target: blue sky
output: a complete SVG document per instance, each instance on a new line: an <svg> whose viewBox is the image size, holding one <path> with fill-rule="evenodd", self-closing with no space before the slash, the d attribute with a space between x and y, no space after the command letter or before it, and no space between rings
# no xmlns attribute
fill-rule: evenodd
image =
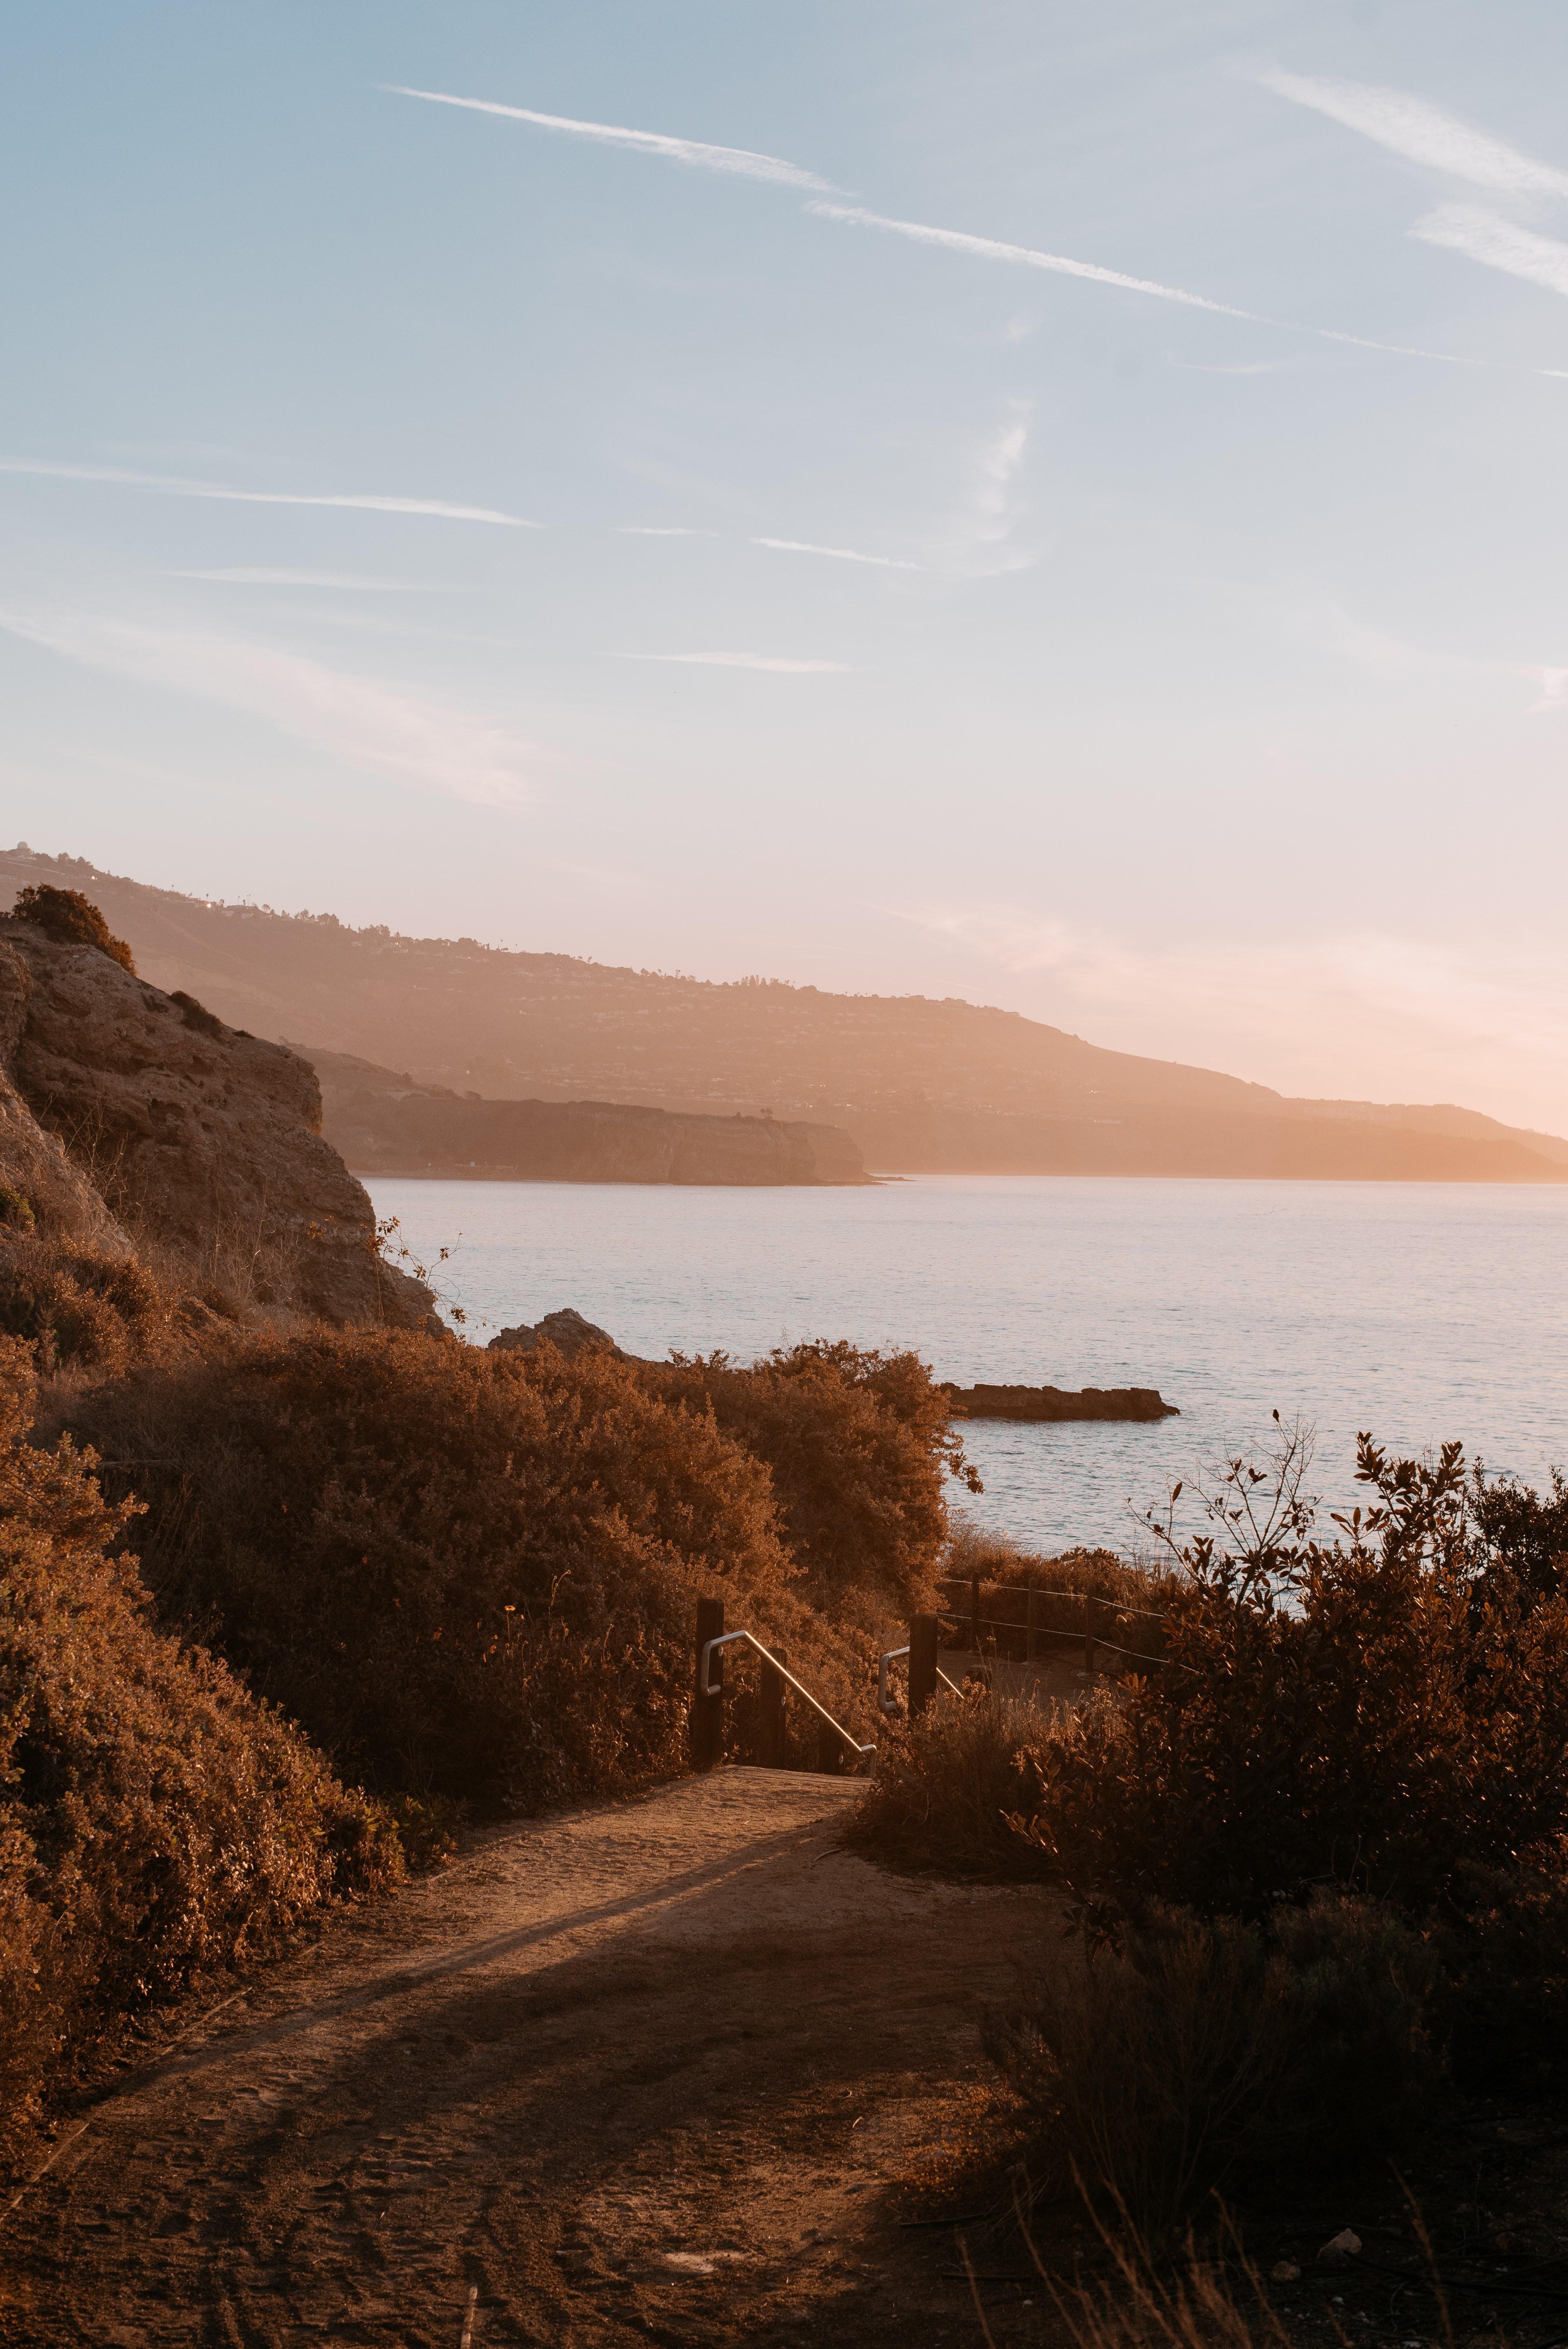
<svg viewBox="0 0 1568 2349"><path fill-rule="evenodd" d="M179 888L665 968L1000 1002L1109 1044L1217 1065L1291 1091L1468 1102L1520 1122L1568 1130L1568 954L1561 913L1568 667L1563 448L1568 427L1568 21L1558 8L1389 0L1220 5L691 0L691 5L72 5L11 14L4 42L6 362L0 382L0 833Z"/></svg>

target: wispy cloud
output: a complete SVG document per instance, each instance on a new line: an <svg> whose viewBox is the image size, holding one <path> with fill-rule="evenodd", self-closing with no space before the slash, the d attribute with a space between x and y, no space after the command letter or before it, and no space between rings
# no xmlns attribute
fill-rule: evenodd
<svg viewBox="0 0 1568 2349"><path fill-rule="evenodd" d="M226 568L178 570L166 575L198 581L242 585L320 588L383 593L447 593L450 590L418 582L403 582L355 574L342 574L299 570L233 567Z"/></svg>
<svg viewBox="0 0 1568 2349"><path fill-rule="evenodd" d="M1298 76L1274 67L1253 70L1248 77L1286 99L1315 110L1412 161L1488 188L1523 197L1568 197L1568 172L1532 157L1419 98L1397 89L1354 81Z"/></svg>
<svg viewBox="0 0 1568 2349"><path fill-rule="evenodd" d="M734 652L714 652L710 653L637 654L620 655L621 658L648 662L717 667L787 674L825 673L848 673L848 665L830 660L796 658Z"/></svg>
<svg viewBox="0 0 1568 2349"><path fill-rule="evenodd" d="M618 525L620 534L643 535L656 537L685 537L698 536L711 538L718 534L713 531L683 526Z"/></svg>
<svg viewBox="0 0 1568 2349"><path fill-rule="evenodd" d="M1531 715L1550 715L1568 707L1568 667L1543 661L1460 653L1411 644L1343 618L1333 632L1342 649L1359 664L1388 677L1421 672L1454 677L1515 681L1535 697L1525 705Z"/></svg>
<svg viewBox="0 0 1568 2349"><path fill-rule="evenodd" d="M266 723L331 754L395 774L457 799L489 805L511 804L523 795L529 769L539 762L533 747L490 719L366 678L338 673L315 660L246 640L70 613L40 615L0 610L0 629L101 672L215 703Z"/></svg>
<svg viewBox="0 0 1568 2349"><path fill-rule="evenodd" d="M618 126L559 117L531 109L490 101L401 86L380 85L386 92L521 121L603 143L631 149L696 168L792 187L835 192L831 182L785 160L754 151Z"/></svg>
<svg viewBox="0 0 1568 2349"><path fill-rule="evenodd" d="M1277 323L1258 318L1256 315L1191 292L1136 277L1097 264L965 233L876 214L862 208L813 202L805 208L815 215L903 237L915 242L1108 285L1220 315L1266 324Z"/></svg>
<svg viewBox="0 0 1568 2349"><path fill-rule="evenodd" d="M472 522L533 530L543 525L501 511L443 502L363 493L309 493L245 490L222 484L103 467L48 461L0 459L0 474L36 477L113 485L191 498L254 504L350 509Z"/></svg>
<svg viewBox="0 0 1568 2349"><path fill-rule="evenodd" d="M1032 567L1038 558L1033 552L1012 550L1007 546L1020 512L1016 484L1027 454L1033 411L1028 401L1013 399L1003 417L971 447L965 460L965 498L947 533L934 550L932 567L965 578L995 576Z"/></svg>
<svg viewBox="0 0 1568 2349"><path fill-rule="evenodd" d="M1414 225L1408 234L1429 244L1458 252L1485 265L1568 296L1568 243L1542 235L1475 205L1451 204L1439 208Z"/></svg>
<svg viewBox="0 0 1568 2349"><path fill-rule="evenodd" d="M757 536L749 543L762 548L819 556L856 564L903 570L915 570L920 566L910 561L811 543L793 542L772 537Z"/></svg>
<svg viewBox="0 0 1568 2349"><path fill-rule="evenodd" d="M974 461L976 482L974 535L992 543L1007 536L1012 523L1012 485L1026 456L1032 414L1027 403L1014 401L1011 413L982 444Z"/></svg>

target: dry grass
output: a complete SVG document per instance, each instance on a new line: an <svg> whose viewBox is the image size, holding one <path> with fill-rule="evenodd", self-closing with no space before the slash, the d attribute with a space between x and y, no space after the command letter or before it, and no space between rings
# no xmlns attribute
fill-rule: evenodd
<svg viewBox="0 0 1568 2349"><path fill-rule="evenodd" d="M1236 2179L1288 2176L1296 2186L1333 2162L1372 2153L1398 2136L1431 2086L1435 2071L1426 2027L1438 1970L1423 1939L1388 1909L1330 1895L1277 1917L1270 1932L1237 1920L1152 1911L1113 1949L1059 1940L1035 1953L1016 2002L991 2023L989 2044L1005 2079L1030 2115L1029 2175L1045 2191L1065 2195L1077 2183L1104 2215L1130 2218L1143 2238L1165 2246L1208 2195Z"/></svg>

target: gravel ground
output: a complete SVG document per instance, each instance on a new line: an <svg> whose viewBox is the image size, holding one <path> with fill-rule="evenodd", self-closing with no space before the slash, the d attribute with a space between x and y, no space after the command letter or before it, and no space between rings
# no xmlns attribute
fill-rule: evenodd
<svg viewBox="0 0 1568 2349"><path fill-rule="evenodd" d="M310 1950L259 1980L164 2059L102 2100L7 2220L0 2242L0 2344L114 2344L116 2349L328 2343L442 2349L662 2342L671 2344L972 2343L979 2334L948 2231L903 2228L895 2181L938 2153L985 2075L977 2015L1047 1917L1037 1889L954 1887L894 1876L838 1848L834 1831L853 1782L733 1768L621 1803L487 1833L451 1867L387 1904L335 1919Z"/></svg>

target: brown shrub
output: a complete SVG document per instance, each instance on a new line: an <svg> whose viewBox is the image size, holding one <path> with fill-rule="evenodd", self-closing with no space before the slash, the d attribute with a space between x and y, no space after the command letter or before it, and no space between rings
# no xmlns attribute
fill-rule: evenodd
<svg viewBox="0 0 1568 2349"><path fill-rule="evenodd" d="M1011 1827L1013 1818L1035 1812L1041 1786L1031 1749L1042 1728L1037 1713L974 1687L959 1698L942 1692L913 1723L890 1720L879 1733L876 1775L845 1826L846 1841L869 1856L970 1880L1037 1880L1042 1873L1039 1851Z"/></svg>
<svg viewBox="0 0 1568 2349"><path fill-rule="evenodd" d="M44 884L25 885L16 895L13 916L36 925L51 939L61 944L81 944L98 947L134 976L135 965L129 945L113 936L100 909L81 893Z"/></svg>
<svg viewBox="0 0 1568 2349"><path fill-rule="evenodd" d="M948 1529L943 1492L949 1475L978 1487L950 1424L948 1398L916 1355L859 1350L847 1343L820 1340L776 1351L746 1370L720 1353L650 1369L643 1376L667 1400L705 1413L770 1471L785 1542L802 1572L804 1594L826 1614L870 1627L933 1604L935 1571Z"/></svg>
<svg viewBox="0 0 1568 2349"><path fill-rule="evenodd" d="M46 1378L67 1370L117 1373L166 1347L175 1325L175 1299L143 1265L76 1243L45 1239L10 1229L0 1231L0 1333L31 1344L38 1371Z"/></svg>
<svg viewBox="0 0 1568 2349"><path fill-rule="evenodd" d="M221 1664L154 1628L132 1558L112 1556L135 1511L106 1503L85 1459L66 1441L47 1451L26 1442L33 1388L25 1348L0 1345L0 2133L15 2131L52 2064L71 2055L106 2018L171 1994L202 1970L258 1956L326 1899L393 1882L401 1868L396 1839L373 1806L344 1790L283 1718L256 1705Z"/></svg>
<svg viewBox="0 0 1568 2349"><path fill-rule="evenodd" d="M851 1641L831 1636L791 1588L795 1568L780 1539L767 1471L705 1414L651 1392L635 1369L602 1352L497 1355L407 1333L325 1333L236 1342L221 1361L154 1368L80 1401L75 1423L122 1461L149 1508L142 1544L145 1573L165 1618L192 1625L308 1730L348 1773L388 1792L498 1798L533 1806L684 1768L695 1598L727 1594L731 1619L789 1648L792 1666L841 1719L869 1719L869 1665Z"/></svg>
<svg viewBox="0 0 1568 2349"><path fill-rule="evenodd" d="M1350 2150L1365 2158L1387 2147L1418 2107L1435 2075L1424 2018L1438 1971L1429 1951L1404 1920L1377 1904L1320 1895L1304 1909L1281 1912L1268 1932L1231 1918L1209 1922L1152 1908L1116 1951L1058 1940L1041 1949L1015 2002L990 2023L989 2049L1032 2117L1032 2183L1060 2194L1078 2185L1109 2215L1130 2220L1144 2239L1166 2240L1207 2196L1241 2174L1302 2178Z"/></svg>

